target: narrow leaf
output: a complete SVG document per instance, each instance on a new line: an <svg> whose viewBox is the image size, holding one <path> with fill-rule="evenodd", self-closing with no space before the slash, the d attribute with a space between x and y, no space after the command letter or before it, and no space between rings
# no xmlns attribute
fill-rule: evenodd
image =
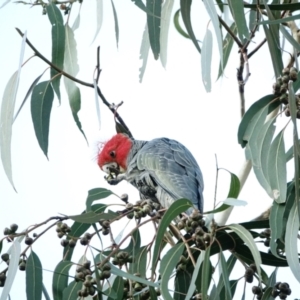
<svg viewBox="0 0 300 300"><path fill-rule="evenodd" d="M47 14L49 19L52 26L52 63L59 68L63 69L64 60L65 42L65 31L63 23L63 19L62 14L54 2L50 2L46 7ZM55 69L51 68L51 72L52 84L54 90L60 102L61 99L60 90L60 81L61 77Z"/></svg>
<svg viewBox="0 0 300 300"><path fill-rule="evenodd" d="M228 33L227 33L223 42L223 55L222 53L223 61L223 68L220 61L218 79L219 79L225 69L226 66L232 49L234 40L233 40L232 36ZM231 32L232 32L235 36L237 32L237 28L236 23L233 23L230 27Z"/></svg>
<svg viewBox="0 0 300 300"><path fill-rule="evenodd" d="M27 34L26 31L22 39L21 48L19 62L18 70L12 75L7 84L4 91L1 107L0 122L1 126L0 135L0 147L2 164L6 175L13 188L16 190L13 181L12 175L11 152L12 127L15 104L18 87L21 70L24 54Z"/></svg>
<svg viewBox="0 0 300 300"><path fill-rule="evenodd" d="M32 250L26 262L26 293L27 299L36 300L42 299L42 288L43 282L42 265L39 258L35 253Z"/></svg>
<svg viewBox="0 0 300 300"><path fill-rule="evenodd" d="M113 11L114 21L115 27L116 43L118 49L119 37L119 30L118 19L117 14L113 0L111 0L112 7Z"/></svg>
<svg viewBox="0 0 300 300"><path fill-rule="evenodd" d="M191 21L191 8L192 0L180 0L180 6L182 18L185 26L187 30L189 36L192 40L197 50L201 53L201 50L198 41L195 36L192 26Z"/></svg>
<svg viewBox="0 0 300 300"><path fill-rule="evenodd" d="M62 300L63 298L63 291L68 285L69 271L73 264L72 262L68 261L62 261L60 262L59 262L54 271L52 284L52 288L53 296L54 300Z"/></svg>
<svg viewBox="0 0 300 300"><path fill-rule="evenodd" d="M161 16L161 11L162 1L152 0L146 0L146 8L153 14L147 14L147 22L149 37L150 44L154 57L156 60L159 58L160 50L160 38Z"/></svg>
<svg viewBox="0 0 300 300"><path fill-rule="evenodd" d="M280 25L280 30L281 32L284 36L291 44L297 51L298 53L300 50L300 46L298 42L294 38L284 27L283 25Z"/></svg>
<svg viewBox="0 0 300 300"><path fill-rule="evenodd" d="M270 148L268 160L269 170L268 176L269 176L270 183L275 201L279 203L284 203L286 200L286 187L287 189L286 180L287 175L286 166L285 155L284 138L283 140L284 134L284 130L282 130L276 137L272 143Z"/></svg>
<svg viewBox="0 0 300 300"><path fill-rule="evenodd" d="M96 31L94 37L92 41L92 43L94 42L101 28L103 20L103 0L97 0L96 9L96 16L97 24Z"/></svg>
<svg viewBox="0 0 300 300"><path fill-rule="evenodd" d="M63 291L63 300L77 300L78 298L78 291L81 290L83 283L81 281L77 282L76 281L72 281Z"/></svg>
<svg viewBox="0 0 300 300"><path fill-rule="evenodd" d="M174 5L174 0L165 0L163 4L161 14L161 22L160 43L160 59L163 67L166 68L167 60L168 39L170 23L172 10Z"/></svg>
<svg viewBox="0 0 300 300"><path fill-rule="evenodd" d="M155 272L157 262L158 262L161 246L162 240L167 228L172 221L173 220L181 213L185 211L190 207L194 207L190 200L184 199L178 199L177 201L173 202L169 208L165 213L163 217L160 222L157 233L155 241L154 250L153 248L152 267L152 272Z"/></svg>
<svg viewBox="0 0 300 300"><path fill-rule="evenodd" d="M225 300L230 300L233 298L231 293L231 289L229 279L230 272L229 274L227 265L223 252L220 253L220 254L220 259L221 265L220 263L222 277L224 285L225 296Z"/></svg>
<svg viewBox="0 0 300 300"><path fill-rule="evenodd" d="M142 61L142 65L139 69L139 82L141 83L143 79L145 72L147 64L150 47L150 43L149 39L148 28L147 24L146 24L142 39L142 41L140 49L140 58Z"/></svg>
<svg viewBox="0 0 300 300"><path fill-rule="evenodd" d="M252 255L253 255L254 261L257 268L257 272L259 277L259 282L261 279L261 273L260 266L262 263L260 253L258 250L257 246L253 239L253 238L249 232L242 226L238 224L231 224L233 225L229 225L228 228L232 229L245 243L250 250Z"/></svg>
<svg viewBox="0 0 300 300"><path fill-rule="evenodd" d="M77 51L76 47L77 47L73 32L71 28L67 25L65 26L66 36L65 54L64 61L64 68L67 73L75 77L79 71L79 67L77 61ZM73 117L79 129L83 135L86 140L86 137L82 129L80 121L78 117L78 113L81 107L81 97L79 89L73 81L65 77L64 80Z"/></svg>
<svg viewBox="0 0 300 300"><path fill-rule="evenodd" d="M275 75L276 78L280 76L283 68L282 56L281 53L279 41L279 36L277 39L277 35L274 34L267 26L268 25L263 25L269 48L270 55L271 57Z"/></svg>
<svg viewBox="0 0 300 300"><path fill-rule="evenodd" d="M123 277L127 279L139 282L146 285L147 286L151 286L155 288L157 288L159 287L158 283L155 283L149 280L149 281L141 277L136 276L127 272L123 271L120 269L111 264L110 263L111 269L111 273L121 277Z"/></svg>
<svg viewBox="0 0 300 300"><path fill-rule="evenodd" d="M161 276L161 290L162 296L164 300L173 300L173 298L169 292L168 286L171 275L175 267L179 260L180 256L181 256L184 249L184 245L185 244L181 243L172 247L163 257L161 261L160 268L159 272Z"/></svg>
<svg viewBox="0 0 300 300"><path fill-rule="evenodd" d="M248 30L245 16L243 2L239 1L229 0L228 2L232 11L232 15L234 19L237 26L237 29L240 41L243 42L244 39L248 39L249 37L249 30Z"/></svg>
<svg viewBox="0 0 300 300"><path fill-rule="evenodd" d="M86 207L88 212L89 210L90 212L92 203L96 200L103 199L113 194L113 192L107 189L103 188L95 188L88 191L88 196L86 202Z"/></svg>
<svg viewBox="0 0 300 300"><path fill-rule="evenodd" d="M8 253L10 254L10 259L8 268L4 287L3 287L1 295L0 300L6 300L8 299L11 288L14 282L15 276L18 269L19 262L21 250L21 246L19 240L16 239L13 243Z"/></svg>
<svg viewBox="0 0 300 300"><path fill-rule="evenodd" d="M298 199L296 199L296 200L293 207L291 212L290 212L287 224L285 238L285 247L286 257L290 268L296 279L300 282L300 269L298 253L297 239L299 227L298 207L297 203Z"/></svg>
<svg viewBox="0 0 300 300"><path fill-rule="evenodd" d="M49 81L45 81L40 83L34 87L31 98L31 115L37 140L38 140L40 147L48 159L48 143L49 131L50 117L54 95L51 85Z"/></svg>
<svg viewBox="0 0 300 300"><path fill-rule="evenodd" d="M97 86L98 88L97 84L96 79L93 80L94 88L95 104L97 116L98 122L99 131L101 128L101 124L100 111L100 107L98 97Z"/></svg>
<svg viewBox="0 0 300 300"><path fill-rule="evenodd" d="M40 79L44 73L44 72L36 78L31 85L25 96L24 101L23 99L22 103L19 108L14 117L13 123L14 121L15 123L15 121L24 105L27 99L36 85L37 83Z"/></svg>
<svg viewBox="0 0 300 300"><path fill-rule="evenodd" d="M92 224L97 222L101 219L109 220L118 216L118 214L114 212L102 213L96 214L95 212L91 211L89 212L84 214L78 215L68 216L69 218L73 220L81 223Z"/></svg>
<svg viewBox="0 0 300 300"><path fill-rule="evenodd" d="M117 276L114 281L112 285L111 291L112 289L115 293L115 297L108 297L107 300L122 299L124 292L124 281L122 277Z"/></svg>
<svg viewBox="0 0 300 300"><path fill-rule="evenodd" d="M201 254L199 255L194 269L191 280L189 284L190 285L187 293L185 297L185 300L187 300L191 299L196 288L196 286L195 282L198 276L198 274L200 271L200 267L204 259L204 257L205 251L201 251Z"/></svg>
<svg viewBox="0 0 300 300"><path fill-rule="evenodd" d="M203 41L201 59L202 75L202 79L206 92L211 92L211 72L212 54L213 40L211 31L207 28L206 33Z"/></svg>
<svg viewBox="0 0 300 300"><path fill-rule="evenodd" d="M175 28L178 32L179 33L184 37L190 39L191 39L189 35L185 32L181 26L179 21L180 13L180 9L178 9L174 15L173 20L173 21Z"/></svg>
<svg viewBox="0 0 300 300"><path fill-rule="evenodd" d="M260 110L266 106L271 105L272 101L276 99L276 97L272 94L273 95L268 95L263 97L257 101L253 104L251 106L246 112L239 126L238 131L238 140L239 144L243 147L245 147L249 139L247 136L245 138L245 134L248 128L251 123L251 121L254 117ZM280 102L276 101L279 106ZM269 114L270 112L270 108L268 112Z"/></svg>
<svg viewBox="0 0 300 300"><path fill-rule="evenodd" d="M220 59L220 64L222 70L223 68L223 51L222 36L222 32L221 27L219 23L219 17L214 2L210 0L203 0L203 2L210 17L214 28L215 34L217 41L219 51Z"/></svg>

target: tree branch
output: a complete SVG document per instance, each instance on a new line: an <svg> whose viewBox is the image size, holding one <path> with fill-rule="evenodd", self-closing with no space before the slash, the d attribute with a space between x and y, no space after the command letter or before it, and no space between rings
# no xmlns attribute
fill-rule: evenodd
<svg viewBox="0 0 300 300"><path fill-rule="evenodd" d="M92 83L85 82L76 78L62 70L55 65L51 62L45 57L32 45L30 41L26 38L26 42L30 48L34 51L35 55L41 59L50 66L62 75L77 83L87 87L94 88L94 84ZM131 138L133 137L129 129L117 111L114 105L109 103L104 96L101 91L98 85L97 86L97 92L102 101L111 111L114 115L115 117L124 128L127 132L127 133ZM17 32L23 37L24 35L21 31L20 29L16 28ZM98 71L97 76L97 80L99 80L101 69L99 68L100 71Z"/></svg>

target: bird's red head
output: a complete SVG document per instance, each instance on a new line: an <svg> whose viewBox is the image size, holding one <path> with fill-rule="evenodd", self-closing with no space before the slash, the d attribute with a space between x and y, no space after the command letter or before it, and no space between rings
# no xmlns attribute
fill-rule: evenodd
<svg viewBox="0 0 300 300"><path fill-rule="evenodd" d="M125 171L127 169L127 165L126 163L129 152L130 151L132 146L132 142L131 139L124 135L119 133L114 136L108 141L105 143L103 148L99 154L98 155L98 163L99 167L103 170L103 166L110 163L115 163Z"/></svg>

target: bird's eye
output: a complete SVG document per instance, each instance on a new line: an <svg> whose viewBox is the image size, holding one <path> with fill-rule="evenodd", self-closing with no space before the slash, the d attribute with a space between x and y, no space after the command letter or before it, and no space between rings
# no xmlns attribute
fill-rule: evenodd
<svg viewBox="0 0 300 300"><path fill-rule="evenodd" d="M108 154L113 158L115 158L116 154L115 151L112 151Z"/></svg>

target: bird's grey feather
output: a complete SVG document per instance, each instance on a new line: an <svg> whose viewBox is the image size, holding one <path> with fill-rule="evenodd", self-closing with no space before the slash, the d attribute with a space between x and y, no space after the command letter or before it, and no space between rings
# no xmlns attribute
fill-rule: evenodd
<svg viewBox="0 0 300 300"><path fill-rule="evenodd" d="M192 201L195 207L203 213L203 191L204 185L201 171L195 159L188 149L177 141L165 138L159 138L148 142L142 141L133 141L133 147L127 161L127 166L126 179L139 189L144 196L148 196L154 200L159 201L163 207L168 208L173 201L182 198L186 198ZM156 190L155 199L151 195L147 195L145 191L148 187L150 191Z"/></svg>

